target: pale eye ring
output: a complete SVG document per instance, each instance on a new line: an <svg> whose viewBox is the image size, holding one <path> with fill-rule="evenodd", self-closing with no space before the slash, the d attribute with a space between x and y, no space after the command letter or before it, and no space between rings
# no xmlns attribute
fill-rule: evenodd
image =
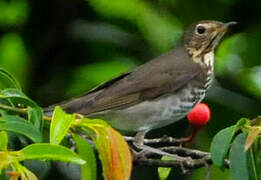
<svg viewBox="0 0 261 180"><path fill-rule="evenodd" d="M200 25L196 27L196 33L200 35L204 34L206 30L206 28L204 26Z"/></svg>

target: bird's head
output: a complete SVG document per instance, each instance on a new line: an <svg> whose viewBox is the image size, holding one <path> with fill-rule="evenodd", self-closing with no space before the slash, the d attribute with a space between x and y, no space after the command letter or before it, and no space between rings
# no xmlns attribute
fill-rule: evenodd
<svg viewBox="0 0 261 180"><path fill-rule="evenodd" d="M192 52L193 56L195 56L212 51L215 49L223 35L225 34L229 26L236 24L236 22L232 21L233 22L224 23L217 21L207 20L203 20L189 26L187 30L185 32L183 36L183 43L184 45L188 50L191 55Z"/></svg>

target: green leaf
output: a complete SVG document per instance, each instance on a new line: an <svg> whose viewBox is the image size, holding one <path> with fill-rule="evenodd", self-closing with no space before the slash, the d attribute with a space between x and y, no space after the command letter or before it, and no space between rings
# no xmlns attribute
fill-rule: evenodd
<svg viewBox="0 0 261 180"><path fill-rule="evenodd" d="M231 126L220 131L216 134L212 141L210 149L212 159L214 164L220 167L222 167L224 163L224 159L225 159L227 155L232 141L237 131L238 131L244 127L244 126L249 124L250 120L246 118L242 118L233 126Z"/></svg>
<svg viewBox="0 0 261 180"><path fill-rule="evenodd" d="M14 115L10 115L2 114L3 117L0 118L0 130L4 130L9 131L16 133L21 134L29 138L30 139L34 142L41 142L42 140L42 136L39 130L34 126L30 123L24 119L18 116Z"/></svg>
<svg viewBox="0 0 261 180"><path fill-rule="evenodd" d="M28 118L29 122L30 122L36 126L34 127L36 127L41 131L42 131L43 125L43 113L42 108L38 107L40 106L34 106L36 107L31 108L33 107L29 107L28 110Z"/></svg>
<svg viewBox="0 0 261 180"><path fill-rule="evenodd" d="M158 170L159 179L162 180L166 180L168 177L171 171L171 168L159 167ZM167 156L162 156L161 160L172 160L174 159Z"/></svg>
<svg viewBox="0 0 261 180"><path fill-rule="evenodd" d="M29 98L22 92L20 90L9 88L10 89L5 89L0 92L0 98L9 99L14 104L22 104L30 107L28 113L29 120L34 126L40 130L42 130L43 124L43 117L42 119L43 114L42 110L34 101Z"/></svg>
<svg viewBox="0 0 261 180"><path fill-rule="evenodd" d="M244 150L245 142L247 137L247 133L245 132L243 133L242 133L236 137L232 145L231 150L229 154L230 165L231 179L234 180L258 180L258 177L256 169L256 164L254 160L252 152L250 151L245 152Z"/></svg>
<svg viewBox="0 0 261 180"><path fill-rule="evenodd" d="M72 122L75 120L76 116L75 114L71 115L64 112L61 107L57 106L56 105L54 112L51 123L50 130L50 143L53 144L59 144L62 140L66 134L70 127Z"/></svg>
<svg viewBox="0 0 261 180"><path fill-rule="evenodd" d="M97 168L95 154L92 146L83 138L82 137L75 134L74 133L73 137L76 144L77 151L79 156L86 161L86 164L82 165L81 166L81 179L84 180L96 180L97 176L96 174Z"/></svg>
<svg viewBox="0 0 261 180"><path fill-rule="evenodd" d="M7 150L8 142L8 136L6 132L4 131L0 131L0 151L6 151Z"/></svg>
<svg viewBox="0 0 261 180"><path fill-rule="evenodd" d="M211 157L213 161L214 164L220 167L222 167L224 163L224 160L228 153L230 146L232 140L235 134L235 127L237 126L231 126L229 127L224 129L218 132L213 139L211 143L210 151L211 153Z"/></svg>
<svg viewBox="0 0 261 180"><path fill-rule="evenodd" d="M87 131L85 132L92 137L95 146L98 151L100 159L102 163L104 179L108 180L126 180L130 178L131 171L132 167L132 159L128 144L126 142L122 136L105 122L101 120L92 120L85 118L82 123L83 129Z"/></svg>
<svg viewBox="0 0 261 180"><path fill-rule="evenodd" d="M256 167L255 171L256 169L256 172L261 172L261 136L259 136L251 147L250 150L252 154L251 155L251 160L255 160ZM261 173L257 173L258 177L259 175L259 180L261 180Z"/></svg>
<svg viewBox="0 0 261 180"><path fill-rule="evenodd" d="M13 88L21 90L21 87L17 80L8 72L5 70L1 68L0 69L0 89Z"/></svg>
<svg viewBox="0 0 261 180"><path fill-rule="evenodd" d="M67 148L63 146L50 144L44 143L39 143L35 144L32 144L28 146L27 146L21 150L20 151L23 155L24 160L38 159L41 160L50 160L67 162L74 163L82 165L86 162L85 161L79 157L76 153Z"/></svg>

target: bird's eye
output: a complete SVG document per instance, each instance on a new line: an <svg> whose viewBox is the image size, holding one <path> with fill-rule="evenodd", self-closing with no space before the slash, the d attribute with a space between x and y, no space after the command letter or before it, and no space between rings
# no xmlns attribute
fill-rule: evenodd
<svg viewBox="0 0 261 180"><path fill-rule="evenodd" d="M206 30L207 29L203 26L199 26L196 28L196 32L199 34L203 34Z"/></svg>

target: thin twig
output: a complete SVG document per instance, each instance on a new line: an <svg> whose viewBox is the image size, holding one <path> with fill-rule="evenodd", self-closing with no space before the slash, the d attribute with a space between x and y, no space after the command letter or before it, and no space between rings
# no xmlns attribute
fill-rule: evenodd
<svg viewBox="0 0 261 180"><path fill-rule="evenodd" d="M139 159L135 159L134 163L137 165L149 166L160 167L172 167L181 168L181 163L184 167L185 168L191 170L193 169L200 168L205 166L205 162L209 162L208 163L211 161L210 158L192 159L188 161L181 162L177 160L163 160L159 159L145 158L141 158Z"/></svg>
<svg viewBox="0 0 261 180"><path fill-rule="evenodd" d="M25 115L29 114L28 113L28 109L26 108L19 108L6 105L2 104L0 104L0 109L6 110L14 112ZM43 119L47 121L51 121L52 118L48 116L45 116L44 114Z"/></svg>
<svg viewBox="0 0 261 180"><path fill-rule="evenodd" d="M180 162L180 161L176 159L170 160L163 160L154 158L150 158L146 157L136 158L134 156L134 164L137 165L147 166L162 167L167 167L182 168L182 165L185 169L190 170L191 170L199 168L206 166L206 164L211 165L212 163L212 161L210 155L205 155L207 156L198 159L194 159L192 158L185 161ZM224 166L225 168L229 168L229 161L227 160L225 160ZM204 153L206 153L205 151Z"/></svg>
<svg viewBox="0 0 261 180"><path fill-rule="evenodd" d="M181 159L187 158L185 159L187 160L180 161L179 159L167 160L161 160L159 155L153 152L145 151L143 151L139 153L133 154L134 164L137 165L147 166L164 167L170 167L179 168L181 169L183 173L187 173L189 171L193 169L209 166L212 164L210 153L198 150L177 146L165 146L167 147L163 147L157 148L160 150L177 156ZM167 144L179 144L180 140L170 137L163 136L162 138L150 139L144 139L144 144L152 144L159 145L164 143ZM229 168L229 161L225 159L224 164L224 168ZM126 137L124 138L128 141L132 141L135 139L131 137Z"/></svg>
<svg viewBox="0 0 261 180"><path fill-rule="evenodd" d="M148 139L144 139L144 144L163 144L163 143L167 144L178 145L184 142L183 138L180 138L178 139L164 135L165 136L163 136L160 138ZM126 136L124 136L125 140L128 141L134 141L134 137Z"/></svg>
<svg viewBox="0 0 261 180"><path fill-rule="evenodd" d="M206 152L198 150L181 147L175 146L166 146L168 147L163 147L159 148L160 150L165 151L169 153L175 154L185 157L190 157L196 159L202 158L211 155L207 152ZM142 153L144 154L143 155L147 157L150 157L154 155L155 154L147 151L146 151Z"/></svg>
<svg viewBox="0 0 261 180"><path fill-rule="evenodd" d="M52 117L47 116L43 115L43 119L47 121L51 121L52 119Z"/></svg>
<svg viewBox="0 0 261 180"><path fill-rule="evenodd" d="M28 110L24 108L18 108L6 105L2 104L0 104L0 109L7 110L19 113L20 114L27 114Z"/></svg>

